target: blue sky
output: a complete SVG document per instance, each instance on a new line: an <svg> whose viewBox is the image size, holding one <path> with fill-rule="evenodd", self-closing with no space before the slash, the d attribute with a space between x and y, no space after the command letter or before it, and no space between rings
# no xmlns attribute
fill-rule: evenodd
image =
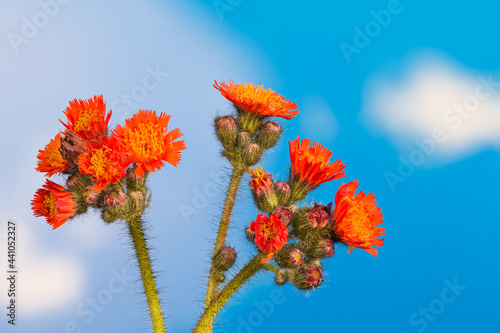
<svg viewBox="0 0 500 333"><path fill-rule="evenodd" d="M145 332L149 321L126 235L121 225L107 226L92 212L54 231L41 219L33 217L28 204L37 188L44 183L43 175L35 173L36 153L62 128L58 121L69 100L103 94L114 114L111 122L113 126L140 109L154 109L172 114L171 128L181 127L188 147L178 168L167 167L151 177L152 203L148 213L164 300L171 332L186 332L193 326L203 297L214 230L222 200L220 189L227 176L211 126L212 116L229 112L230 104L212 87L213 79L264 84L297 103L301 114L294 120L280 122L288 128L279 144L262 164L275 178L286 177L289 162L287 141L299 135L322 143L347 165L347 181L358 179L362 191L374 193L384 214L387 237L377 259L361 250L348 254L346 248L338 247L335 257L327 262L324 286L308 294L298 292L291 286L276 289L270 276L262 274L240 292L221 316L216 332L300 332L317 329L329 332L499 332L500 293L497 241L500 174L500 82L498 2L482 0L471 2L416 0L294 3L282 1L124 1L115 6L95 1L57 1L2 2L0 13L0 106L2 110L1 134L4 184L0 199L1 233L5 232L8 218L17 221L19 233L19 324L14 330L1 320L2 332L70 332L73 326L84 332ZM249 190L243 184L229 237L243 263L255 250L244 238L242 230L256 215ZM339 180L322 186L305 201L332 202ZM193 207L196 213L186 217L182 207ZM144 79L151 76L154 87L145 89ZM0 302L8 301L1 291ZM100 303L92 310L93 299Z"/></svg>

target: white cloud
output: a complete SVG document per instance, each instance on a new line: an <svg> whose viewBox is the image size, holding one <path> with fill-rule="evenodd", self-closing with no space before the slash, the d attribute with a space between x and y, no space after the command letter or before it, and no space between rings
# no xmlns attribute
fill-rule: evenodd
<svg viewBox="0 0 500 333"><path fill-rule="evenodd" d="M16 228L16 259L15 263L17 272L16 277L16 301L24 316L39 315L47 314L81 298L86 285L83 265L78 259L66 254L55 253L47 250L37 233L27 224L18 222ZM6 292L1 292L0 297L0 304L6 304L9 300ZM7 290L9 286L6 279L2 279L1 290ZM2 272L7 272L7 267L3 267ZM1 242L4 246L5 237ZM7 265L5 260L2 266Z"/></svg>
<svg viewBox="0 0 500 333"><path fill-rule="evenodd" d="M426 158L425 163L448 163L471 155L492 146L500 148L500 73L479 73L459 65L447 57L440 54L426 52L415 56L401 72L394 75L383 73L375 77L366 84L362 119L368 127L382 133L392 142L401 153L407 153L418 148L418 142L433 140L435 145ZM442 131L441 141L432 139L435 131Z"/></svg>

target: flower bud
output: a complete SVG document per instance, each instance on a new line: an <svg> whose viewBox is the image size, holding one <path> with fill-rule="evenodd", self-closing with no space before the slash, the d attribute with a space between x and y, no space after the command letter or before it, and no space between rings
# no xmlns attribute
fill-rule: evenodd
<svg viewBox="0 0 500 333"><path fill-rule="evenodd" d="M255 164L259 161L262 156L262 150L258 144L254 143L250 143L243 149L242 153L243 161L244 161L246 165L251 166Z"/></svg>
<svg viewBox="0 0 500 333"><path fill-rule="evenodd" d="M334 243L335 242L331 239L326 239L320 242L321 248L321 250L324 254L324 258L329 257L335 254Z"/></svg>
<svg viewBox="0 0 500 333"><path fill-rule="evenodd" d="M140 191L133 191L129 193L129 198L128 202L130 207L132 211L137 212L142 212L146 208L146 204L144 194Z"/></svg>
<svg viewBox="0 0 500 333"><path fill-rule="evenodd" d="M252 136L256 134L261 127L262 125L262 118L258 115L253 113L241 111L239 111L238 114L237 120L239 127L243 130L241 131L247 132Z"/></svg>
<svg viewBox="0 0 500 333"><path fill-rule="evenodd" d="M239 134L238 132L237 144L238 142L238 147L243 148L247 146L251 141L251 135L247 132L240 132Z"/></svg>
<svg viewBox="0 0 500 333"><path fill-rule="evenodd" d="M67 131L64 136L61 140L60 151L63 158L76 164L78 163L78 158L81 153L85 152L85 143L75 132L71 131Z"/></svg>
<svg viewBox="0 0 500 333"><path fill-rule="evenodd" d="M317 266L309 266L304 269L300 270L299 273L294 276L293 280L293 284L299 289L303 290L307 290L312 289L316 287L322 282L323 276L322 269Z"/></svg>
<svg viewBox="0 0 500 333"><path fill-rule="evenodd" d="M256 235L254 231L252 231L248 226L245 231L246 236L251 242L255 242L254 241Z"/></svg>
<svg viewBox="0 0 500 333"><path fill-rule="evenodd" d="M280 205L286 205L289 203L291 190L289 185L285 182L279 181L274 184L276 193L277 194Z"/></svg>
<svg viewBox="0 0 500 333"><path fill-rule="evenodd" d="M97 203L99 193L92 189L92 186L89 186L85 188L83 192L83 196L85 203L92 205Z"/></svg>
<svg viewBox="0 0 500 333"><path fill-rule="evenodd" d="M107 223L112 223L119 219L120 215L118 210L116 209L108 209L106 206L102 211L101 218Z"/></svg>
<svg viewBox="0 0 500 333"><path fill-rule="evenodd" d="M288 206L288 207L290 210L292 214L294 214L299 211L299 207L295 204L291 204L289 205Z"/></svg>
<svg viewBox="0 0 500 333"><path fill-rule="evenodd" d="M223 246L215 256L213 260L214 263L214 267L219 271L225 271L229 269L234 263L236 258L236 254L234 249L232 247L224 246Z"/></svg>
<svg viewBox="0 0 500 333"><path fill-rule="evenodd" d="M276 214L286 227L288 225L291 219L291 212L289 208L282 206L278 206L280 207L276 207L272 212L272 214Z"/></svg>
<svg viewBox="0 0 500 333"><path fill-rule="evenodd" d="M80 177L78 173L74 173L69 176L66 181L66 187L70 190L76 188L80 181Z"/></svg>
<svg viewBox="0 0 500 333"><path fill-rule="evenodd" d="M303 266L303 253L293 244L289 245L285 245L280 251L278 251L274 258L276 262L280 267L285 268L298 268Z"/></svg>
<svg viewBox="0 0 500 333"><path fill-rule="evenodd" d="M286 271L285 269L279 269L276 274L275 277L275 281L277 285L283 285L285 284L287 280L287 276Z"/></svg>
<svg viewBox="0 0 500 333"><path fill-rule="evenodd" d="M107 206L114 207L122 206L125 202L125 194L123 191L119 190L111 190L107 192L106 192L104 196L104 202Z"/></svg>
<svg viewBox="0 0 500 333"><path fill-rule="evenodd" d="M321 239L321 240L308 244L303 249L309 259L321 259L326 258L331 256L335 253L333 240L329 239Z"/></svg>
<svg viewBox="0 0 500 333"><path fill-rule="evenodd" d="M328 206L323 205L319 205L316 203L314 203L314 206L307 216L307 218L311 226L311 227L320 229L325 227L330 219L332 215L332 203L329 203Z"/></svg>
<svg viewBox="0 0 500 333"><path fill-rule="evenodd" d="M233 149L236 143L237 133L237 129L236 124L232 116L225 116L223 117L219 117L215 119L215 131L218 138L224 148L229 149Z"/></svg>
<svg viewBox="0 0 500 333"><path fill-rule="evenodd" d="M276 144L278 140L281 135L282 131L281 127L276 123L272 121L267 121L262 127L259 133L256 138L256 142L260 145L262 149L268 149L272 147Z"/></svg>

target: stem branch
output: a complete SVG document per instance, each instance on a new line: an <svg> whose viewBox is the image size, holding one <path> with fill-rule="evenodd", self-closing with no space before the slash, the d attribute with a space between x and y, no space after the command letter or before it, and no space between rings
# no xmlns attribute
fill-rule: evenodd
<svg viewBox="0 0 500 333"><path fill-rule="evenodd" d="M148 251L143 229L142 224L141 216L135 216L128 221L129 231L133 241L139 265L150 314L152 324L154 333L165 333L166 330L160 302Z"/></svg>
<svg viewBox="0 0 500 333"><path fill-rule="evenodd" d="M217 236L214 248L214 257L224 244L226 237L231 215L236 197L239 184L242 177L245 171L243 171L239 168L235 167L233 170L227 192L224 206L220 222ZM215 271L213 260L210 271L205 304L205 308L208 308L210 304L216 297L218 290L219 283L216 281L215 277L216 269Z"/></svg>
<svg viewBox="0 0 500 333"><path fill-rule="evenodd" d="M238 274L234 276L232 280L227 283L227 284L205 310L193 331L193 333L202 333L211 332L213 320L220 310L234 293L252 276L264 266L260 262L264 256L262 253L259 253L249 262L245 266Z"/></svg>

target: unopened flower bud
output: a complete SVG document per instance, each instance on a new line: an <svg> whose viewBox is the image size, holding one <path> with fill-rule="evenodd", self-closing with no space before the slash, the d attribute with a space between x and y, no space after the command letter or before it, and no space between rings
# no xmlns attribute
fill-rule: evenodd
<svg viewBox="0 0 500 333"><path fill-rule="evenodd" d="M247 132L252 136L256 134L261 127L262 125L262 119L259 115L252 113L243 111L239 111L238 114L237 121L239 126L243 131Z"/></svg>
<svg viewBox="0 0 500 333"><path fill-rule="evenodd" d="M259 133L256 138L256 142L260 145L262 149L268 149L272 147L276 144L278 140L281 135L282 130L280 126L276 123L272 121L267 121L262 127Z"/></svg>
<svg viewBox="0 0 500 333"><path fill-rule="evenodd" d="M247 132L239 132L238 135L237 142L239 147L243 148L250 144L251 140L251 135Z"/></svg>
<svg viewBox="0 0 500 333"><path fill-rule="evenodd" d="M225 116L223 117L219 117L215 119L215 131L218 138L224 148L229 149L233 149L236 143L237 133L237 129L236 124L232 116Z"/></svg>
<svg viewBox="0 0 500 333"><path fill-rule="evenodd" d="M98 197L99 193L92 189L92 186L89 186L85 188L83 192L83 198L85 202L86 203L92 205L92 204L96 204Z"/></svg>
<svg viewBox="0 0 500 333"><path fill-rule="evenodd" d="M299 208L296 204L292 204L288 205L288 207L293 215L294 214L297 212L298 212Z"/></svg>
<svg viewBox="0 0 500 333"><path fill-rule="evenodd" d="M136 212L142 211L146 208L146 204L144 194L140 191L133 191L129 193L129 202L128 200L131 209Z"/></svg>
<svg viewBox="0 0 500 333"><path fill-rule="evenodd" d="M335 254L334 243L335 242L331 239L326 239L320 242L321 248L324 254L324 258L329 257Z"/></svg>
<svg viewBox="0 0 500 333"><path fill-rule="evenodd" d="M289 203L291 190L289 185L285 182L281 181L274 183L276 194L277 194L280 205L286 205Z"/></svg>
<svg viewBox="0 0 500 333"><path fill-rule="evenodd" d="M287 280L287 276L286 271L285 269L279 269L276 274L275 277L275 281L277 285L281 285L285 284Z"/></svg>
<svg viewBox="0 0 500 333"><path fill-rule="evenodd" d="M299 273L294 276L293 280L293 284L299 289L304 290L308 290L316 287L322 282L323 276L322 269L317 266L309 266L304 269L300 270Z"/></svg>
<svg viewBox="0 0 500 333"><path fill-rule="evenodd" d="M276 207L272 212L274 214L278 215L279 218L283 223L286 227L288 225L291 219L291 212L289 208L282 206L278 206L280 207Z"/></svg>
<svg viewBox="0 0 500 333"><path fill-rule="evenodd" d="M335 253L333 240L329 239L322 239L316 242L308 243L303 249L309 259L321 259L326 258L331 256Z"/></svg>
<svg viewBox="0 0 500 333"><path fill-rule="evenodd" d="M243 161L244 161L246 165L251 166L255 164L259 161L262 156L262 150L258 144L254 143L250 143L244 148L242 153Z"/></svg>
<svg viewBox="0 0 500 333"><path fill-rule="evenodd" d="M293 244L284 246L275 256L274 259L279 266L283 268L295 268L302 267L303 263L303 253Z"/></svg>
<svg viewBox="0 0 500 333"><path fill-rule="evenodd" d="M112 190L107 192L106 192L104 196L104 201L107 206L114 207L120 206L124 204L125 202L125 197L126 197L124 192L120 190Z"/></svg>
<svg viewBox="0 0 500 333"><path fill-rule="evenodd" d="M64 136L61 140L60 151L63 158L76 164L78 163L78 158L81 153L85 152L85 143L75 132L71 131L67 131Z"/></svg>
<svg viewBox="0 0 500 333"><path fill-rule="evenodd" d="M254 242L255 237L256 235L254 231L253 231L248 227L247 229L246 227L245 233L247 238L252 242Z"/></svg>
<svg viewBox="0 0 500 333"><path fill-rule="evenodd" d="M235 250L231 247L225 246L223 246L215 256L214 259L214 267L219 271L225 271L229 269L234 263L236 258L236 254Z"/></svg>
<svg viewBox="0 0 500 333"><path fill-rule="evenodd" d="M66 185L68 189L72 189L76 187L78 185L80 178L79 174L77 173L73 173L75 174L71 174L66 181Z"/></svg>
<svg viewBox="0 0 500 333"><path fill-rule="evenodd" d="M307 218L312 228L323 228L326 226L332 215L332 203L329 203L328 206L322 205L320 205L314 202L314 206L307 216Z"/></svg>
<svg viewBox="0 0 500 333"><path fill-rule="evenodd" d="M119 219L120 215L117 209L108 209L105 207L102 211L101 217L106 223L110 223L114 222Z"/></svg>

